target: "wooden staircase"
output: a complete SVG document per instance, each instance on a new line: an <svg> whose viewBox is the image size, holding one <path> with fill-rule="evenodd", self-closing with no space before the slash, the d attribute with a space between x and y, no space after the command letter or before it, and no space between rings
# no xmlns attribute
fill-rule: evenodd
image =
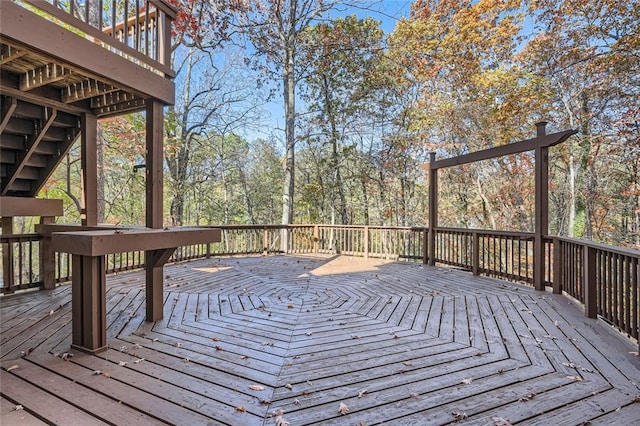
<svg viewBox="0 0 640 426"><path fill-rule="evenodd" d="M52 108L28 102L8 96L0 96L0 196L35 197L51 175L57 165L66 154L80 133L81 125L80 116Z"/></svg>

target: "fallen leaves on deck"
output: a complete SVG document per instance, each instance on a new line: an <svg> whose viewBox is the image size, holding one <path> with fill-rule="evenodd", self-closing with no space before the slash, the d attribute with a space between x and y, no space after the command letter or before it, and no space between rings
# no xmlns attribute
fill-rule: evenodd
<svg viewBox="0 0 640 426"><path fill-rule="evenodd" d="M367 394L368 394L368 390L366 389L362 390L361 390L358 395L358 398L362 398L363 397Z"/></svg>
<svg viewBox="0 0 640 426"><path fill-rule="evenodd" d="M582 377L574 375L568 375L567 378L574 381L583 381Z"/></svg>
<svg viewBox="0 0 640 426"><path fill-rule="evenodd" d="M473 381L473 379L471 378L467 378L460 381L464 384L471 384Z"/></svg>
<svg viewBox="0 0 640 426"><path fill-rule="evenodd" d="M245 406L239 406L235 407L235 409L236 411L246 413L247 410Z"/></svg>
<svg viewBox="0 0 640 426"><path fill-rule="evenodd" d="M123 367L127 365L128 363L125 361L120 361L118 365L120 366L124 366Z"/></svg>
<svg viewBox="0 0 640 426"><path fill-rule="evenodd" d="M501 417L495 416L493 417L491 417L491 422L492 420L494 426L511 426L513 425L509 422L510 421Z"/></svg>
<svg viewBox="0 0 640 426"><path fill-rule="evenodd" d="M24 410L24 407L21 405L17 405L14 407L14 411L19 411Z"/></svg>
<svg viewBox="0 0 640 426"><path fill-rule="evenodd" d="M260 385L251 385L248 387L252 390L257 391L261 391L265 390L265 387Z"/></svg>
<svg viewBox="0 0 640 426"><path fill-rule="evenodd" d="M347 405L341 402L339 405L339 409L338 411L343 415L345 415L349 413L349 409Z"/></svg>
<svg viewBox="0 0 640 426"><path fill-rule="evenodd" d="M534 398L535 398L536 394L535 393L531 393L527 395L527 396L519 398L518 402L525 402L529 401Z"/></svg>
<svg viewBox="0 0 640 426"><path fill-rule="evenodd" d="M290 390L292 390L292 385L288 383L286 385L285 383L285 388L286 388Z"/></svg>
<svg viewBox="0 0 640 426"><path fill-rule="evenodd" d="M17 365L11 365L13 366L8 367L6 371L8 372L18 368L20 367Z"/></svg>
<svg viewBox="0 0 640 426"><path fill-rule="evenodd" d="M467 418L467 414L463 412L458 411L454 411L451 413L454 418L453 421L456 422L460 422L465 419Z"/></svg>

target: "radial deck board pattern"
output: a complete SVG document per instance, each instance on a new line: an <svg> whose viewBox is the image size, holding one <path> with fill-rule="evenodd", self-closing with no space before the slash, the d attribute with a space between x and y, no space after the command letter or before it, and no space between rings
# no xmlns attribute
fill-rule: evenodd
<svg viewBox="0 0 640 426"><path fill-rule="evenodd" d="M70 350L71 336L70 287L0 298L1 331L0 412L2 425L61 424L297 425L314 424L354 425L359 424L429 425L434 424L524 424L557 425L640 424L640 359L632 354L636 347L602 323L585 318L580 308L568 298L456 270L406 263L344 257L275 256L271 257L217 258L166 267L164 319L155 323L145 323L143 272L132 272L108 277L107 299L108 351L93 356ZM348 413L339 412L341 403L348 407Z"/></svg>

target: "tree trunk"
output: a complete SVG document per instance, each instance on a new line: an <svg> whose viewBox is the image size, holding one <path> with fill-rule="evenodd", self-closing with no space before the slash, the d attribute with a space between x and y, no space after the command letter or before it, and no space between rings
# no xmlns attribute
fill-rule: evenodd
<svg viewBox="0 0 640 426"><path fill-rule="evenodd" d="M293 207L295 168L295 99L294 50L292 46L287 46L285 53L285 61L283 69L285 120L286 153L285 162L285 173L283 189L283 201L282 224L289 224L293 223Z"/></svg>

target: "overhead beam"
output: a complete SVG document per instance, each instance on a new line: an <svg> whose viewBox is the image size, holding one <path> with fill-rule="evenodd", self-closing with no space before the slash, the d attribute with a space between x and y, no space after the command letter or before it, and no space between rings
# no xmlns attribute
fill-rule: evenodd
<svg viewBox="0 0 640 426"><path fill-rule="evenodd" d="M0 65L3 65L27 55L28 52L25 50L18 49L12 46L3 44L0 55Z"/></svg>
<svg viewBox="0 0 640 426"><path fill-rule="evenodd" d="M50 114L43 125L36 134L31 136L28 138L25 150L19 152L15 164L8 168L8 176L2 183L2 190L0 191L0 195L3 196L7 195L10 187L15 182L23 168L25 167L36 148L54 121L58 110L52 109Z"/></svg>
<svg viewBox="0 0 640 426"><path fill-rule="evenodd" d="M71 74L71 70L60 65L51 63L38 68L28 71L21 75L20 82L20 90L25 91L31 90L58 81L62 80Z"/></svg>
<svg viewBox="0 0 640 426"><path fill-rule="evenodd" d="M87 79L87 80L67 86L66 88L62 89L62 96L61 98L63 103L71 103L87 99L117 91L119 89L112 85L93 79Z"/></svg>
<svg viewBox="0 0 640 426"><path fill-rule="evenodd" d="M0 197L0 217L26 217L33 216L50 217L63 215L63 201L58 199L40 199L24 197Z"/></svg>
<svg viewBox="0 0 640 426"><path fill-rule="evenodd" d="M94 109L106 107L133 101L139 98L137 95L127 92L120 90L114 92L105 94L92 98L91 103L91 108Z"/></svg>
<svg viewBox="0 0 640 426"><path fill-rule="evenodd" d="M534 150L541 148L554 146L564 141L573 135L577 133L577 129L565 131L534 138L514 143L495 147L484 150L437 161L428 165L429 169L435 169L456 166L495 158Z"/></svg>
<svg viewBox="0 0 640 426"><path fill-rule="evenodd" d="M96 115L101 116L129 111L140 110L144 109L146 105L146 100L139 98L135 98L131 100L105 106L93 109L93 113Z"/></svg>

